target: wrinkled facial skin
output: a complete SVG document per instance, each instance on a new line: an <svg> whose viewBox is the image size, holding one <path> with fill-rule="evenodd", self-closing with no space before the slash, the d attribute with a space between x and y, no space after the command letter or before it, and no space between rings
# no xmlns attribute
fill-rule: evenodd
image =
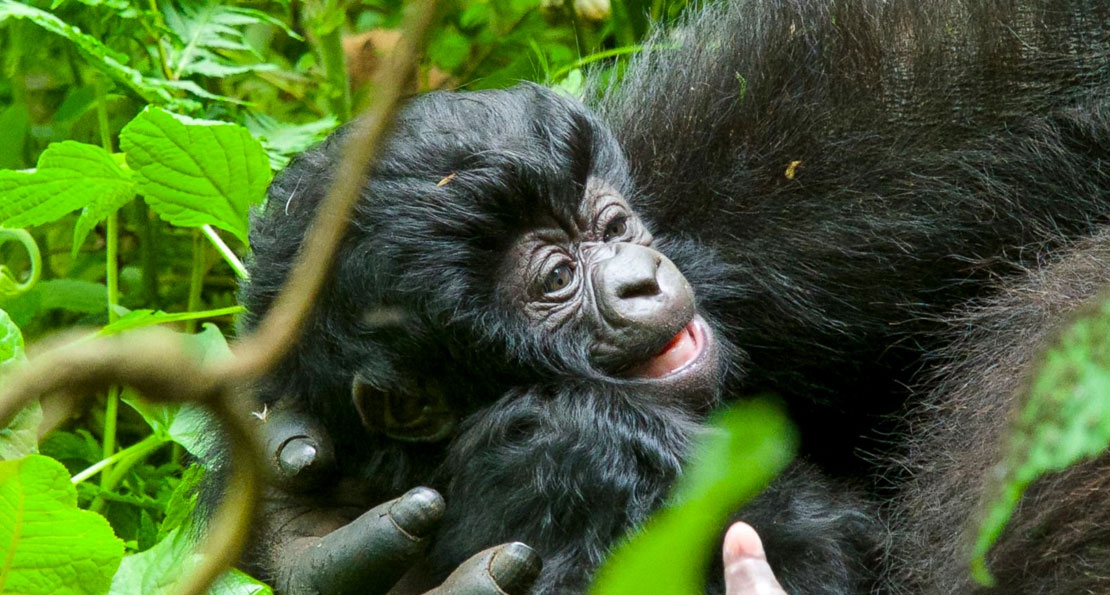
<svg viewBox="0 0 1110 595"><path fill-rule="evenodd" d="M460 94L432 93L410 102L396 126L392 140L375 167L339 254L332 283L317 306L314 324L287 362L266 379L265 400L296 394L343 436L373 435L401 441L441 442L454 435L457 422L516 388L580 379L627 387L640 403L675 402L701 410L717 399L721 353L727 351L698 312L696 286L719 286L702 272L689 284L676 262L700 271L707 256L692 241L654 238L632 205L638 200L628 165L612 133L580 104L531 84L511 89ZM270 208L255 223L251 239L256 248L255 273L243 299L255 317L265 311L304 230L334 173L345 133L298 157L270 188ZM353 440L352 447L380 450ZM673 261L660 246L674 251Z"/></svg>
<svg viewBox="0 0 1110 595"><path fill-rule="evenodd" d="M617 380L642 383L704 399L714 391L718 362L713 336L703 318L697 315L693 289L672 261L654 247L653 236L622 196L600 179L589 180L574 216L563 221L556 219L523 233L508 252L501 282L503 292L525 318L535 333L568 333L587 338L587 345L579 345L593 370Z"/></svg>

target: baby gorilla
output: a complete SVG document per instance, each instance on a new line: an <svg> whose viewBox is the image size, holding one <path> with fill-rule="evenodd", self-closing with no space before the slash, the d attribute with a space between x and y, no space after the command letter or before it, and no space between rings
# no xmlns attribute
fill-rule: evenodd
<svg viewBox="0 0 1110 595"><path fill-rule="evenodd" d="M428 563L444 569L482 546L510 539L526 540L548 561L539 590L579 589L609 545L656 506L681 465L704 411L723 398L769 391L781 396L802 428L803 452L824 469L860 477L873 470L857 451L888 449L903 437L879 434L876 420L901 409L923 354L938 346L943 312L984 292L999 275L1032 266L1039 254L1093 231L1110 214L1108 77L1110 4L1077 0L929 2L910 0L735 0L705 8L631 63L619 87L603 94L599 114L538 87L420 97L406 109L359 203L331 281L294 353L258 386L262 403L316 420L335 441L335 476L308 491L278 490L263 527L261 565L289 574L303 551L290 546L299 535L322 536L417 484L445 490L450 511ZM858 503L821 500L836 491L797 468L766 499L780 504L748 512L789 591L831 593L860 592L859 567L872 567ZM341 134L297 159L274 183L267 206L252 230L252 282L243 292L250 327L269 306L299 247L307 224L336 171Z"/></svg>
<svg viewBox="0 0 1110 595"><path fill-rule="evenodd" d="M286 363L267 377L260 393L271 406L292 407L319 421L335 442L337 480L310 494L277 493L265 518L262 571L281 580L279 569L295 555L286 547L303 534L322 534L418 484L436 486L447 495L447 514L422 575L437 579L474 552L507 540L521 540L536 548L545 563L537 592L581 592L610 546L662 504L709 407L716 403L727 369L722 356L731 350L698 302L713 297L719 268L690 242L657 242L630 203L634 192L616 140L581 105L535 85L524 85L505 91L426 95L407 107L356 213L327 293L318 303L305 338ZM839 496L812 471L798 467L742 516L760 532L783 586L793 591L856 592L866 584L875 530L851 495ZM273 184L266 211L253 228L252 281L243 294L252 321L261 316L283 278L324 188L331 182L343 133L298 158ZM285 522L304 506L337 511L314 526L287 529Z"/></svg>

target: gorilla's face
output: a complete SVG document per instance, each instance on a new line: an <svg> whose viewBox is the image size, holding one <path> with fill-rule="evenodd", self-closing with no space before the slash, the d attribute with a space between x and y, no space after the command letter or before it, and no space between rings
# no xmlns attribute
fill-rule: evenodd
<svg viewBox="0 0 1110 595"><path fill-rule="evenodd" d="M673 262L655 248L652 235L622 195L603 179L588 178L571 217L560 220L555 213L547 223L523 231L506 252L505 266L500 278L502 293L536 334L558 334L565 326L575 330L569 333L586 339L575 347L593 370L605 376L649 383L661 390L695 393L712 392L716 363L713 335L705 321L696 312L694 291Z"/></svg>
<svg viewBox="0 0 1110 595"><path fill-rule="evenodd" d="M717 397L720 352L709 325L698 313L696 292L676 265L664 254L633 206L636 198L625 161L612 135L579 104L536 86L522 86L507 91L425 95L408 107L361 203L336 274L337 310L362 309L362 321L379 321L382 310L400 312L400 324L342 330L338 348L359 353L353 396L365 426L399 439L430 441L449 436L456 420L504 395L509 388L572 380L620 385L638 400L680 402L701 410Z"/></svg>

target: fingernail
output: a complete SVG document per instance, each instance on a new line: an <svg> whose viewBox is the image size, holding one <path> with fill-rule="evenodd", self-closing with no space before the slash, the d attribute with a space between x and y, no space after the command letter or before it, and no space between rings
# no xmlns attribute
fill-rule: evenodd
<svg viewBox="0 0 1110 595"><path fill-rule="evenodd" d="M278 461L281 472L289 476L296 475L316 461L318 452L317 443L306 436L298 436L290 439L281 445L278 451Z"/></svg>
<svg viewBox="0 0 1110 595"><path fill-rule="evenodd" d="M737 522L732 525L726 533L724 540L724 559L726 564L744 557L754 557L761 558L765 557L764 549L758 534L754 528L743 522Z"/></svg>
<svg viewBox="0 0 1110 595"><path fill-rule="evenodd" d="M506 545L496 552L490 563L489 572L499 588L508 593L523 593L530 588L542 570L542 561L536 552L528 546L519 542L514 542Z"/></svg>
<svg viewBox="0 0 1110 595"><path fill-rule="evenodd" d="M407 533L415 537L423 537L430 533L442 517L445 509L444 501L438 492L428 488L420 487L412 489L408 492L390 508L389 513L398 527Z"/></svg>

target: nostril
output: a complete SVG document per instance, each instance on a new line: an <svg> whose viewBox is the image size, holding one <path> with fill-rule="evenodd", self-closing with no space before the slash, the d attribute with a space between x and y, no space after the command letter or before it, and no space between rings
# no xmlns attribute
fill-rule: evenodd
<svg viewBox="0 0 1110 595"><path fill-rule="evenodd" d="M613 295L620 300L652 297L661 294L661 287L657 278L660 264L660 257L655 251L643 249L638 247L632 248L623 245L618 251L613 263L618 267L614 278L615 284Z"/></svg>
<svg viewBox="0 0 1110 595"><path fill-rule="evenodd" d="M615 293L616 297L622 300L654 296L660 294L660 287L656 279L654 274L649 277L647 276L635 279L630 279L620 284Z"/></svg>

